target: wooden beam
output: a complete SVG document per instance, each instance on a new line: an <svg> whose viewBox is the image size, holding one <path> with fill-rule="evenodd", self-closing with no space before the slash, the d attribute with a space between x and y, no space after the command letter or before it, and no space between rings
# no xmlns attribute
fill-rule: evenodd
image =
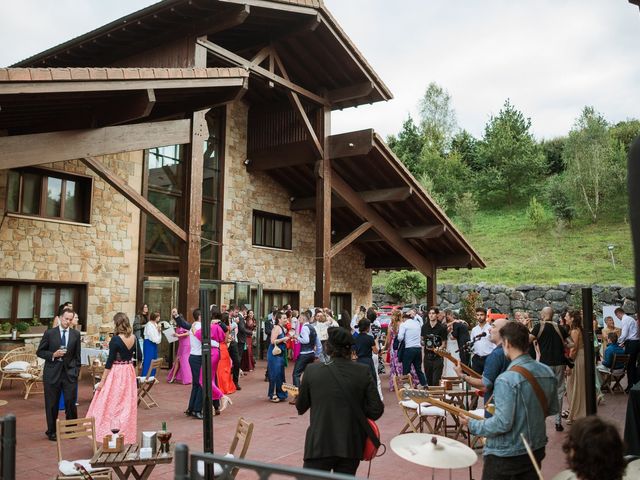
<svg viewBox="0 0 640 480"><path fill-rule="evenodd" d="M0 137L0 168L7 169L70 160L87 156L91 157L124 152L142 150L154 147L188 143L190 139L190 120L174 120L169 121L110 127L86 130L78 130Z"/></svg>
<svg viewBox="0 0 640 480"><path fill-rule="evenodd" d="M408 227L404 227L397 229L398 232L403 239L429 239L441 237L446 232L446 228L442 225L430 225L428 226ZM360 236L356 241L359 243L384 241L384 239L374 231L369 231Z"/></svg>
<svg viewBox="0 0 640 480"><path fill-rule="evenodd" d="M210 21L208 28L192 32L197 35L206 34L211 35L221 31L227 30L243 24L250 14L250 5L243 4L238 6L237 10L232 11L227 15L221 18L216 18L217 23L212 24ZM206 60L204 65L206 68Z"/></svg>
<svg viewBox="0 0 640 480"><path fill-rule="evenodd" d="M397 187L393 188L357 192L357 195L364 201L368 203L391 202L405 201L412 193L411 187ZM292 211L309 210L315 208L315 196L296 199L292 202L290 207ZM335 199L332 204L332 208L342 208L349 205L341 199Z"/></svg>
<svg viewBox="0 0 640 480"><path fill-rule="evenodd" d="M374 143L374 133L373 129L362 130L329 136L329 150L328 155L333 159L356 156L366 155L373 149Z"/></svg>
<svg viewBox="0 0 640 480"><path fill-rule="evenodd" d="M247 161L247 171L252 172L268 171L280 168L304 165L305 164L312 164L316 161L314 153L308 141L301 141L281 145L249 154ZM315 208L315 197L312 201Z"/></svg>
<svg viewBox="0 0 640 480"><path fill-rule="evenodd" d="M246 4L247 6L251 6L268 9L301 14L317 15L317 10L310 7L306 7L289 3L284 3L265 0L219 0L223 3Z"/></svg>
<svg viewBox="0 0 640 480"><path fill-rule="evenodd" d="M365 268L385 270L390 270L411 269L412 265L402 257L394 256L386 257L374 256L365 256Z"/></svg>
<svg viewBox="0 0 640 480"><path fill-rule="evenodd" d="M84 157L79 160L93 171L108 184L145 213L153 218L164 226L171 232L183 241L187 240L187 233L177 225L149 201L96 159L91 157Z"/></svg>
<svg viewBox="0 0 640 480"><path fill-rule="evenodd" d="M437 291L436 272L434 271L433 275L426 277L426 301L428 308L437 307L438 303L437 302Z"/></svg>
<svg viewBox="0 0 640 480"><path fill-rule="evenodd" d="M326 307L330 306L331 278L331 214L332 192L332 180L333 176L330 157L325 157L317 162L316 175L316 209L315 270L315 289L314 302L316 306ZM323 144L326 152L331 125L331 111L329 107L324 107L322 114L322 132Z"/></svg>
<svg viewBox="0 0 640 480"><path fill-rule="evenodd" d="M148 89L137 92L118 101L111 102L100 110L94 113L94 119L95 127L102 127L112 125L117 125L148 117L154 107L156 100L155 94L153 89Z"/></svg>
<svg viewBox="0 0 640 480"><path fill-rule="evenodd" d="M268 81L271 81L279 86L297 93L320 105L329 106L328 100L300 86L277 75L262 67L255 65L250 61L216 44L206 40L198 40L198 43L206 48L212 54L236 66L244 68L255 75Z"/></svg>
<svg viewBox="0 0 640 480"><path fill-rule="evenodd" d="M334 257L341 251L356 240L358 237L371 228L371 223L368 222L364 222L350 233L338 242L334 244L331 248L330 253L330 257Z"/></svg>
<svg viewBox="0 0 640 480"><path fill-rule="evenodd" d="M0 95L39 94L66 93L97 92L131 91L150 89L158 90L163 89L208 88L242 86L245 76L239 77L194 78L156 79L110 80L89 80L30 82L0 82Z"/></svg>
<svg viewBox="0 0 640 480"><path fill-rule="evenodd" d="M307 135L314 149L314 153L319 160L324 157L324 150L307 114L303 107L300 99L297 93L287 90L287 95L294 108L295 112L304 125ZM278 54L274 49L270 58L274 58L282 76L287 80L290 80L285 68Z"/></svg>
<svg viewBox="0 0 640 480"><path fill-rule="evenodd" d="M432 258L433 262L439 267L445 267L460 268L467 267L471 265L473 261L473 257L469 254L454 254L450 255L433 255Z"/></svg>
<svg viewBox="0 0 640 480"><path fill-rule="evenodd" d="M435 267L432 262L421 254L409 243L399 235L396 228L392 226L370 206L363 200L358 195L340 176L333 172L332 177L332 185L333 191L341 197L358 216L372 224L372 228L384 238L386 242L419 271L425 275L431 277L435 272Z"/></svg>
<svg viewBox="0 0 640 480"><path fill-rule="evenodd" d="M331 103L338 103L361 98L368 96L373 91L374 87L373 82L369 81L329 91L327 97Z"/></svg>

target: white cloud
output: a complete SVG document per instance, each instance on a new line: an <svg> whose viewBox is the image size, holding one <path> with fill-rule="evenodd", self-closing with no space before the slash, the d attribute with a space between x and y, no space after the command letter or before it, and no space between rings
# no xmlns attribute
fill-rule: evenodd
<svg viewBox="0 0 640 480"><path fill-rule="evenodd" d="M438 0L325 0L327 6L394 94L392 101L334 113L332 124L334 133L372 127L384 135L397 132L409 112L417 117L417 103L429 82L436 81L451 93L460 126L480 137L489 115L497 113L506 98L532 118L534 133L539 137L552 137L566 133L584 105L593 105L613 122L640 115L640 12L624 0L468 0L464 1ZM22 0L18 2L0 1L0 65L8 65L151 4L153 0Z"/></svg>

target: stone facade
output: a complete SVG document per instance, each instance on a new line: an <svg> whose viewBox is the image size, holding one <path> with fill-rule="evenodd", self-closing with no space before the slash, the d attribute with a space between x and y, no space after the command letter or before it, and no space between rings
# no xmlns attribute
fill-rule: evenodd
<svg viewBox="0 0 640 480"><path fill-rule="evenodd" d="M300 307L313 306L315 285L315 214L309 211L291 212L288 193L265 173L248 173L244 164L247 154L247 135L248 105L243 102L237 102L228 106L226 128L225 170L222 279L260 282L264 289L295 291L300 293ZM351 245L338 254L332 261L332 293L352 293L352 305L370 305L372 271L364 268L364 255ZM259 247L252 246L252 213L254 209L292 217L292 251ZM223 294L222 303L229 303L231 291L227 289L226 298Z"/></svg>
<svg viewBox="0 0 640 480"><path fill-rule="evenodd" d="M133 314L135 309L140 211L77 160L43 165L41 167L94 176L90 225L81 224L31 217L6 216L0 225L0 279L57 281L87 284L87 324L89 331L95 331L104 320L109 321L115 312L122 311ZM142 163L142 151L107 156L99 158L102 163L139 192L141 187ZM0 170L0 214L5 215L7 170Z"/></svg>
<svg viewBox="0 0 640 480"><path fill-rule="evenodd" d="M582 288L591 286L593 293L594 307L595 311L601 311L601 305L620 305L629 314L635 314L637 301L634 287L624 287L616 285L603 286L599 285L563 284L552 286L530 285L521 285L514 288L501 285L489 285L485 283L477 284L445 285L438 285L437 292L437 301L440 308L446 308L457 309L462 308L462 302L471 291L477 291L480 295L486 308L498 308L501 312L511 314L516 310L523 310L528 312L532 318L538 318L539 311L546 306L551 306L557 313L566 308L574 308L580 301ZM374 301L381 302L387 302L395 300L384 294L384 288L376 287L374 293Z"/></svg>

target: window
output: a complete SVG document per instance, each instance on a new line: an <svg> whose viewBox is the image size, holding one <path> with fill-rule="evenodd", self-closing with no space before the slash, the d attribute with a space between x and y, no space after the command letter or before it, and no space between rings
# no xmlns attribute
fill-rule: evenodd
<svg viewBox="0 0 640 480"><path fill-rule="evenodd" d="M7 189L7 210L13 213L65 220L82 223L90 223L92 177L72 175L65 172L32 168L9 171Z"/></svg>
<svg viewBox="0 0 640 480"><path fill-rule="evenodd" d="M253 212L253 245L291 250L292 248L292 218L255 210Z"/></svg>
<svg viewBox="0 0 640 480"><path fill-rule="evenodd" d="M276 306L280 309L282 309L284 305L290 304L293 309L299 309L300 305L299 297L300 298L299 292L293 291L264 290L263 293L263 303L265 314L271 313L271 309Z"/></svg>
<svg viewBox="0 0 640 480"><path fill-rule="evenodd" d="M62 284L55 282L48 283L26 282L11 280L0 280L0 322L6 322L15 323L21 321L31 322L37 316L43 324L50 323L56 314L59 306L68 301L72 303L80 318L81 324L86 325L86 285L70 284Z"/></svg>
<svg viewBox="0 0 640 480"><path fill-rule="evenodd" d="M343 310L345 310L351 314L352 312L352 297L351 293L337 293L331 292L330 297L330 309L334 312L336 320Z"/></svg>

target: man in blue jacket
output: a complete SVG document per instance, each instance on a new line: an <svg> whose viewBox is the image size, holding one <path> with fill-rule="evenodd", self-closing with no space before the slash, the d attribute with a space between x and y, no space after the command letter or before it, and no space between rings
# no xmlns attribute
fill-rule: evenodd
<svg viewBox="0 0 640 480"><path fill-rule="evenodd" d="M529 332L525 325L515 322L508 322L500 331L504 353L511 360L510 368L496 378L494 386L495 412L493 417L483 420L476 420L461 416L460 421L468 427L471 434L487 437L484 452L483 480L504 480L516 478L520 480L537 480L538 476L528 456L521 434L526 438L539 465L545 456L545 448L547 441L545 418L558 412L557 387L554 373L549 367L534 360L529 354Z"/></svg>

